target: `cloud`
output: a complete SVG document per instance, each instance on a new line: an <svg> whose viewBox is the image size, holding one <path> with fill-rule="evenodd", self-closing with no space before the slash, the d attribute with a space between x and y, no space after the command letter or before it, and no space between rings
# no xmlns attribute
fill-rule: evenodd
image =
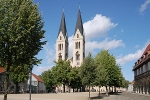
<svg viewBox="0 0 150 100"><path fill-rule="evenodd" d="M41 67L37 67L36 72L42 72L47 71L47 70L52 68L52 66L39 66Z"/></svg>
<svg viewBox="0 0 150 100"><path fill-rule="evenodd" d="M48 64L54 63L53 62L55 59L55 49L52 49L55 47L51 48L48 43L45 45L44 44L44 49L46 52L46 59Z"/></svg>
<svg viewBox="0 0 150 100"><path fill-rule="evenodd" d="M86 40L87 41L97 37L101 37L105 35L107 32L108 31L112 28L116 27L118 24L116 24L112 23L110 18L107 17L100 14L96 14L94 18L88 21L83 24L85 34Z"/></svg>
<svg viewBox="0 0 150 100"><path fill-rule="evenodd" d="M116 60L118 64L123 65L128 62L139 59L142 55L147 46L150 42L149 39L145 44L143 48L138 50L134 53L131 53L126 55L122 57L117 58Z"/></svg>
<svg viewBox="0 0 150 100"><path fill-rule="evenodd" d="M110 49L108 50L114 49L118 47L124 47L125 45L122 40L114 40L116 39L111 40L108 38L106 38L106 39L100 42L96 41L90 41L86 42L85 49L86 47L86 53L91 52L92 52L96 49L103 49L107 50Z"/></svg>
<svg viewBox="0 0 150 100"><path fill-rule="evenodd" d="M147 8L150 3L150 0L147 0L143 3L145 4L142 4L139 10L140 12L144 12Z"/></svg>
<svg viewBox="0 0 150 100"><path fill-rule="evenodd" d="M85 35L86 42L85 43L85 48L86 54L90 52L95 53L93 52L97 49L113 49L118 47L125 46L122 40L111 40L108 38L107 38L100 42L98 41L92 41L92 39L99 38L103 36L112 28L116 27L119 24L115 24L111 22L111 19L105 16L103 16L100 14L96 14L94 18L88 21L83 24ZM68 38L69 42L69 55L70 59L72 57L73 49L73 35Z"/></svg>

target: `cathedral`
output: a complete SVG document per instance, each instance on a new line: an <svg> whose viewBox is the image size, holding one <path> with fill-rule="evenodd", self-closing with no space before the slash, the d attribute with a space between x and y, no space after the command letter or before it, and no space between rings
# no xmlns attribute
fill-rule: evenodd
<svg viewBox="0 0 150 100"><path fill-rule="evenodd" d="M67 29L66 25L64 12L63 11L62 16L59 30L56 42L56 61L60 60L58 59L66 60L70 60L71 62L71 66L73 67L77 67L81 66L82 63L85 57L85 38L84 31L83 27L81 13L79 8L78 12L77 21L76 20L76 25L73 37L73 48L72 46L73 50L72 55L73 55L71 59L68 58L69 46L68 36Z"/></svg>

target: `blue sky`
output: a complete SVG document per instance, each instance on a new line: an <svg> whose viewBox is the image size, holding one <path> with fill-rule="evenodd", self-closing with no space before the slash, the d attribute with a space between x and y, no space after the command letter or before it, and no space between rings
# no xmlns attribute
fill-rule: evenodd
<svg viewBox="0 0 150 100"><path fill-rule="evenodd" d="M124 76L127 80L132 81L134 77L132 70L135 62L142 54L147 45L150 43L150 0L93 0L34 0L35 3L39 3L39 11L42 15L43 21L45 22L44 26L45 34L45 38L48 42L47 43L37 56L39 59L43 59L42 63L38 66L34 66L33 73L40 75L44 71L50 68L55 65L53 62L55 59L55 45L58 32L60 24L63 8L64 8L67 29L69 40L69 57L73 56L72 55L72 36L74 33L77 17L77 13L80 6L86 41L86 54L91 51L94 56L103 49L109 49L110 54L113 54L116 58L117 63L121 65L122 71Z"/></svg>

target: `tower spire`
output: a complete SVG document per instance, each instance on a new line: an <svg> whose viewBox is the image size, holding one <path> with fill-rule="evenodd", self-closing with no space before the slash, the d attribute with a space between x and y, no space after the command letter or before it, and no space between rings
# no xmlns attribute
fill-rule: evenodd
<svg viewBox="0 0 150 100"><path fill-rule="evenodd" d="M67 31L65 19L64 10L64 6L63 9L61 21L59 30L58 35L59 35L61 31L63 35L66 39L67 37ZM57 37L58 37L58 36L57 35Z"/></svg>
<svg viewBox="0 0 150 100"><path fill-rule="evenodd" d="M83 35L84 35L83 31L84 32L82 21L80 9L80 5L78 11L78 17L77 18L75 31L74 36L77 30L78 28L79 30L82 36Z"/></svg>

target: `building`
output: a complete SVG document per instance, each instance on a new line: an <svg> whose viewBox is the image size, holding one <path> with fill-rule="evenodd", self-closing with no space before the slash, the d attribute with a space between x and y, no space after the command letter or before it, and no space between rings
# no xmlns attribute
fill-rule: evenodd
<svg viewBox="0 0 150 100"><path fill-rule="evenodd" d="M66 60L70 60L71 61L72 68L73 67L79 67L82 63L85 57L85 39L83 26L82 21L80 9L78 11L77 22L76 20L76 25L73 38L73 57L70 59L68 58L69 46L68 35L66 25L64 12L63 11L62 16L59 30L58 35L56 41L56 61L58 61L58 59Z"/></svg>
<svg viewBox="0 0 150 100"><path fill-rule="evenodd" d="M46 89L44 83L42 79L36 75L32 73L31 89L32 93L41 93L46 92ZM29 79L25 82L19 83L18 85L18 89L20 93L22 93L29 92L30 80ZM5 69L1 67L0 68L0 93L4 92L4 85L3 82L4 84L5 73ZM10 78L9 82L9 86L8 89L9 93L14 93L14 92L16 88L16 87L12 80Z"/></svg>
<svg viewBox="0 0 150 100"><path fill-rule="evenodd" d="M134 68L133 66L134 76L134 80L135 82L134 87L134 91L135 89L136 93L149 94L150 94L150 44L149 44L142 55L135 63Z"/></svg>
<svg viewBox="0 0 150 100"><path fill-rule="evenodd" d="M46 88L44 84L44 81L38 76L33 73L32 72L32 76L31 81L32 79L31 84L31 91L34 93L45 93L46 92ZM30 82L30 80L28 80L27 85L28 85L27 90L29 90Z"/></svg>

